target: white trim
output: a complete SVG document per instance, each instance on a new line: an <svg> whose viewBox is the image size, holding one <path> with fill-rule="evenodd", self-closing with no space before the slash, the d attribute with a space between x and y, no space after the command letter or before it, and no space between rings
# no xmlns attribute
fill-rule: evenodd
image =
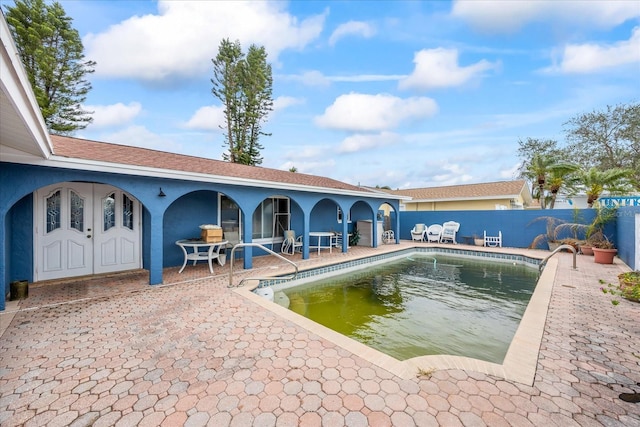
<svg viewBox="0 0 640 427"><path fill-rule="evenodd" d="M153 177L210 183L225 184L239 186L291 190L316 193L345 195L381 199L399 199L399 197L388 194L378 194L373 192L338 189L327 187L321 187L298 184L286 183L199 173L131 165L101 162L53 155L47 160L25 154L17 151L13 152L0 146L0 155L4 161L13 161L17 163L49 167L101 172L138 176Z"/></svg>
<svg viewBox="0 0 640 427"><path fill-rule="evenodd" d="M52 145L49 134L34 94L21 61L13 39L3 14L0 12L0 38L1 42L0 81L1 88L14 108L14 113L21 121L25 128L25 134L30 137L31 141L18 141L19 144L26 144L28 148L35 148L34 153L48 159L52 151Z"/></svg>

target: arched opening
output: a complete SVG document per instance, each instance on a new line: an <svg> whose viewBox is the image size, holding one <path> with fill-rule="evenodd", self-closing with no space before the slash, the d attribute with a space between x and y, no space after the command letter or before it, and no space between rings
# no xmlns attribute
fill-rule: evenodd
<svg viewBox="0 0 640 427"><path fill-rule="evenodd" d="M388 243L395 243L398 236L398 230L396 230L397 219L397 213L394 208L391 204L385 202L380 205L377 212L377 221L381 221L383 230L382 243L388 244Z"/></svg>
<svg viewBox="0 0 640 427"><path fill-rule="evenodd" d="M304 220L302 210L296 202L287 196L277 195L272 195L263 199L256 207L252 215L252 242L261 244L269 248L274 251L279 251L285 235L285 231L298 229L300 234Z"/></svg>
<svg viewBox="0 0 640 427"><path fill-rule="evenodd" d="M33 281L38 281L116 272L142 268L142 208L140 202L126 192L111 185L89 182L62 182L43 187L35 191L32 198L31 233L33 245L32 255ZM16 213L25 211L29 207L26 198L15 206ZM24 234L26 223L21 223L19 227Z"/></svg>

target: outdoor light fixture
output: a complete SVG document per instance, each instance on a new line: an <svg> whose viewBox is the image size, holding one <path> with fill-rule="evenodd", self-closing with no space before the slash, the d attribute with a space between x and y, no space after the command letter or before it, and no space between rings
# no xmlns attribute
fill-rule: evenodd
<svg viewBox="0 0 640 427"><path fill-rule="evenodd" d="M161 187L160 188L159 192L158 197L166 197L166 195L163 191Z"/></svg>

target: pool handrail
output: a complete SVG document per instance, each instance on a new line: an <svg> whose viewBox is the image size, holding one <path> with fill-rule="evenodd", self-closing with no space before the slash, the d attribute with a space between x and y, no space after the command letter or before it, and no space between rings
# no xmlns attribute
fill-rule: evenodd
<svg viewBox="0 0 640 427"><path fill-rule="evenodd" d="M242 242L233 246L231 250L230 259L229 284L228 285L229 288L233 287L233 267L235 256L235 251L237 248L250 247L257 247L293 265L295 269L295 273L285 276L279 277L280 279L287 280L292 280L296 278L298 274L298 268L297 264L292 261L268 248L260 244L256 243L246 243ZM242 279L236 286L239 287L246 281L251 280L264 280L273 279L273 277L247 277Z"/></svg>
<svg viewBox="0 0 640 427"><path fill-rule="evenodd" d="M539 267L539 271L541 271L544 265L548 260L550 258L555 254L563 249L568 249L572 252L573 256L573 270L577 269L576 264L576 248L571 245L565 244L563 244L559 246L540 262Z"/></svg>

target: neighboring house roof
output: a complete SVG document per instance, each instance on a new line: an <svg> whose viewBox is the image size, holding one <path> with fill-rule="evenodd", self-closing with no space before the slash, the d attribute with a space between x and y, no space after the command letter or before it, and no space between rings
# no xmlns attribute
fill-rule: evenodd
<svg viewBox="0 0 640 427"><path fill-rule="evenodd" d="M412 203L420 202L443 201L472 200L483 200L501 198L517 198L524 192L525 201L530 202L528 186L525 180L517 180L513 181L504 181L485 183L459 185L435 187L395 190L389 191L393 194L405 196L410 196Z"/></svg>
<svg viewBox="0 0 640 427"><path fill-rule="evenodd" d="M367 189L325 177L254 166L245 165L223 161L159 151L149 149L88 140L55 135L51 135L54 153L50 160L79 159L88 165L98 163L106 166L113 165L128 165L139 171L142 167L147 170L165 171L165 177L172 178L194 179L252 186L283 187L289 189L299 186L304 186L303 190L321 189L363 193L368 197L381 197L385 194L378 194ZM166 171L184 172L184 174L166 173Z"/></svg>

